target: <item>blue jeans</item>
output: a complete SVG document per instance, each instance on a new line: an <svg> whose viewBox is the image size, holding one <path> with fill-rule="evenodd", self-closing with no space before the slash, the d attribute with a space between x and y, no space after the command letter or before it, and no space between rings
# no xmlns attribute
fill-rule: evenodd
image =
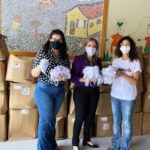
<svg viewBox="0 0 150 150"><path fill-rule="evenodd" d="M112 97L111 96L111 101L113 116L114 123L113 128L113 135L114 133L112 140L112 148L116 150L118 150L120 147L120 150L129 150L130 148L131 143L132 139L132 116L135 104L135 100L130 100L132 101L126 100L122 100ZM123 122L123 135L122 137L121 125Z"/></svg>
<svg viewBox="0 0 150 150"><path fill-rule="evenodd" d="M55 138L55 130L56 116L64 99L64 85L59 86L57 87L51 84L47 84L40 82L38 82L36 86L34 94L35 98L35 101L38 109L40 120L39 119L38 134L38 140L37 149L40 150L54 150L57 146Z"/></svg>

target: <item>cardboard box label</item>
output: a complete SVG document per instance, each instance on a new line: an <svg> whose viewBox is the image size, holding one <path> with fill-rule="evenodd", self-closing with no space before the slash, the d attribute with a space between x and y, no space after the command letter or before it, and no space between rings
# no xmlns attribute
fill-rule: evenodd
<svg viewBox="0 0 150 150"><path fill-rule="evenodd" d="M101 121L107 121L107 117L101 117Z"/></svg>
<svg viewBox="0 0 150 150"><path fill-rule="evenodd" d="M14 68L20 68L21 65L16 63L13 63L12 66Z"/></svg>
<svg viewBox="0 0 150 150"><path fill-rule="evenodd" d="M22 90L22 94L25 95L29 95L30 93L30 88L23 88Z"/></svg>
<svg viewBox="0 0 150 150"><path fill-rule="evenodd" d="M23 114L29 114L29 109L22 109L21 112L21 114L25 115Z"/></svg>
<svg viewBox="0 0 150 150"><path fill-rule="evenodd" d="M74 123L75 122L75 118L73 118L70 120Z"/></svg>
<svg viewBox="0 0 150 150"><path fill-rule="evenodd" d="M14 89L19 90L23 89L22 88L21 86L15 85L14 84Z"/></svg>
<svg viewBox="0 0 150 150"><path fill-rule="evenodd" d="M103 126L103 130L109 130L109 124L104 124Z"/></svg>

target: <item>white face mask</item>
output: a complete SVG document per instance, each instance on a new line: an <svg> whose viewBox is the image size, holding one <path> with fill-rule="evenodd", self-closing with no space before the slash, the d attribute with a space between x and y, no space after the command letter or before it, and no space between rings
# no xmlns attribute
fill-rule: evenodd
<svg viewBox="0 0 150 150"><path fill-rule="evenodd" d="M127 54L130 50L130 46L124 46L124 45L120 47L120 51L124 54Z"/></svg>
<svg viewBox="0 0 150 150"><path fill-rule="evenodd" d="M96 48L94 47L88 47L87 46L86 51L89 56L93 56L96 52Z"/></svg>

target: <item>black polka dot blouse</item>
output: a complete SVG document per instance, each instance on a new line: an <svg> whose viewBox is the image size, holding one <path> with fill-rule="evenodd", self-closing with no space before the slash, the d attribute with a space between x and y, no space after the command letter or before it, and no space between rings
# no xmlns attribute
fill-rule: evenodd
<svg viewBox="0 0 150 150"><path fill-rule="evenodd" d="M40 81L47 84L54 84L56 86L60 85L64 83L64 81L55 82L50 79L50 73L49 75L50 70L59 65L60 65L70 68L70 62L68 57L65 59L61 59L61 57L59 56L56 57L56 55L55 57L51 49L50 48L46 54L43 50L41 50L38 52L37 53L35 58L34 59L33 65L32 68L34 68L38 66L43 58L48 59L49 61L49 65L46 71L46 73L45 75L42 71L40 74L38 78L38 81Z"/></svg>

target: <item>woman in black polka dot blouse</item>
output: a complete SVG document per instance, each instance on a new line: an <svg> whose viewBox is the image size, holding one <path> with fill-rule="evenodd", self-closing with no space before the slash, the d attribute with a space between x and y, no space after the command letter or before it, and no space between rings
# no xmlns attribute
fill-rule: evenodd
<svg viewBox="0 0 150 150"><path fill-rule="evenodd" d="M35 100L38 110L40 119L39 123L38 132L38 140L37 149L40 150L53 150L57 149L57 146L55 138L55 130L56 116L64 99L64 80L68 80L66 76L60 75L58 75L58 81L51 80L50 71L57 66L63 66L69 68L70 64L69 59L67 53L67 48L64 35L62 31L57 29L58 30L53 30L49 36L48 40L43 47L43 50L40 50L37 54L34 60L33 67L31 73L33 77L38 77L38 82L36 86L34 94L35 98Z"/></svg>

